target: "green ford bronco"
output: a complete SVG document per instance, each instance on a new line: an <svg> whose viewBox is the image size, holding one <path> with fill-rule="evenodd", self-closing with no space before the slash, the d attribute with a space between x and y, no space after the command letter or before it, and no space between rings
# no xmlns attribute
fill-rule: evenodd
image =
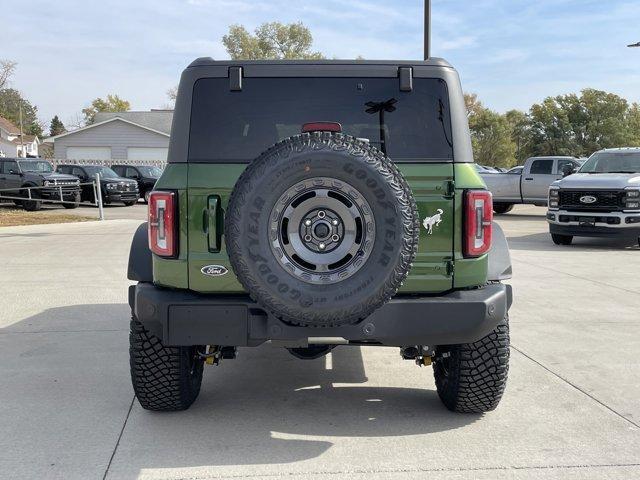
<svg viewBox="0 0 640 480"><path fill-rule="evenodd" d="M446 61L435 58L417 62L377 61L217 61L201 57L182 73L176 104L167 166L149 198L149 219L134 235L129 262L129 301L131 308L130 360L133 388L143 408L163 411L187 409L199 395L204 365L234 358L238 347L255 347L266 342L285 348L300 359L318 358L337 346L398 347L402 358L433 367L438 394L447 408L459 412L483 412L495 409L504 391L508 368L510 287L500 282L510 277L511 267L505 236L492 219L492 197L475 169L463 95L457 72Z"/></svg>

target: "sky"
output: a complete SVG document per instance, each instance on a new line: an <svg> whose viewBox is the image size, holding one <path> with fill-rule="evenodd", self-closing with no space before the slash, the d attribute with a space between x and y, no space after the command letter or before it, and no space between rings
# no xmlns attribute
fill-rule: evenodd
<svg viewBox="0 0 640 480"><path fill-rule="evenodd" d="M161 108L168 103L166 91L177 83L182 70L196 57L229 58L220 40L232 23L244 24L250 31L265 21L302 22L314 33L314 48L330 58L353 58L407 60L422 59L423 0L303 0L293 1L205 0L51 1L23 0L18 8L3 9L0 33L0 58L19 62L11 84L38 108L40 118L48 124L54 114L66 123L73 123L92 99L114 93L130 101L133 110ZM590 87L614 92L632 101L640 101L640 48L632 49L625 45L640 41L640 0L433 0L433 55L447 59L459 70L465 91L477 93L486 106L501 112L514 108L524 110L548 96L574 92Z"/></svg>

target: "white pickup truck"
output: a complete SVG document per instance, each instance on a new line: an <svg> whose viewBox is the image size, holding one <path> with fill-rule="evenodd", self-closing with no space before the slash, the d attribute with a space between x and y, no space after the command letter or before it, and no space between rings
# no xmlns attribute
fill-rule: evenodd
<svg viewBox="0 0 640 480"><path fill-rule="evenodd" d="M574 237L607 237L636 240L640 238L640 148L618 148L602 150L593 154L578 172L552 184L549 190L549 207L547 218L553 242L558 245L570 245Z"/></svg>
<svg viewBox="0 0 640 480"><path fill-rule="evenodd" d="M494 212L498 214L504 214L512 210L514 204L530 204L541 206L547 206L549 186L556 181L580 167L580 162L575 157L561 156L549 156L547 157L534 157L527 159L520 174L518 171L504 173L479 170L480 174L493 195Z"/></svg>

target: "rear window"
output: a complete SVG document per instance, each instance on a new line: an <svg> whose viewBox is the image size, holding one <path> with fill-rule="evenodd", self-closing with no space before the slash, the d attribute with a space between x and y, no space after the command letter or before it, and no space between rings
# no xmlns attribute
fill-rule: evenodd
<svg viewBox="0 0 640 480"><path fill-rule="evenodd" d="M446 83L438 79L414 79L413 92L400 92L397 78L244 78L242 91L230 91L228 78L210 78L197 81L194 87L190 129L189 162L241 163L250 161L276 142L301 132L302 125L309 122L322 121L338 122L342 125L343 133L368 140L376 147L386 149L387 154L396 162L449 162L453 160L452 136Z"/></svg>

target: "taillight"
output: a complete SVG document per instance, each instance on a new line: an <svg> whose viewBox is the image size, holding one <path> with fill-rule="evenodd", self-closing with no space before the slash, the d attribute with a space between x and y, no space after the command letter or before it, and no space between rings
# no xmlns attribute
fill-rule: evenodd
<svg viewBox="0 0 640 480"><path fill-rule="evenodd" d="M464 210L465 214L464 247L464 257L478 257L488 252L491 247L493 211L492 196L491 192L484 190L467 190L465 193L465 205Z"/></svg>
<svg viewBox="0 0 640 480"><path fill-rule="evenodd" d="M148 218L149 246L152 252L159 256L166 257L175 257L177 254L177 237L176 196L175 192L157 191L152 191L149 197L149 203Z"/></svg>
<svg viewBox="0 0 640 480"><path fill-rule="evenodd" d="M311 122L303 124L301 132L305 133L317 131L322 131L335 132L339 133L342 132L342 125L337 122Z"/></svg>

